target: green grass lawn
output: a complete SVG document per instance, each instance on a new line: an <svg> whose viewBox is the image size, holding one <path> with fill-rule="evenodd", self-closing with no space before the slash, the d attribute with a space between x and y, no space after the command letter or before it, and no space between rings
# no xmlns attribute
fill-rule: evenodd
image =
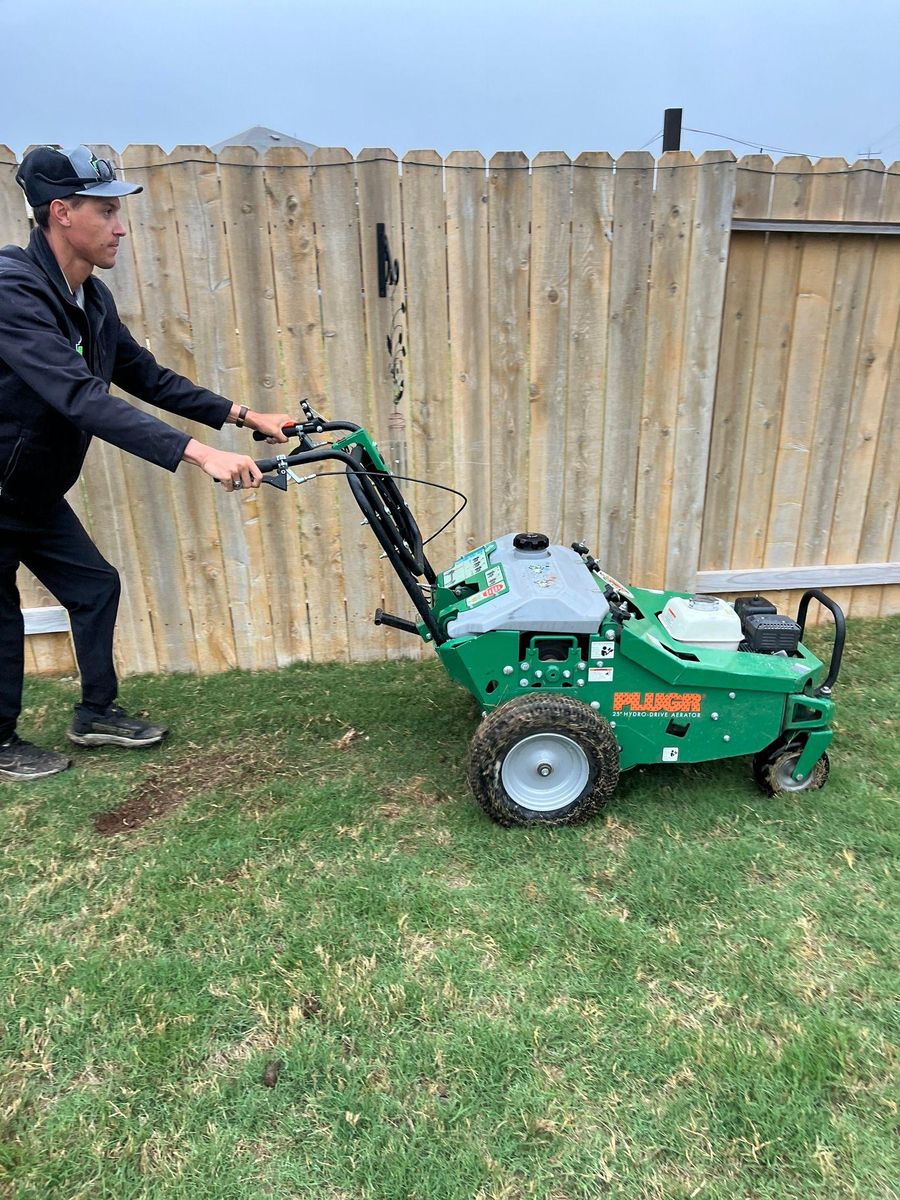
<svg viewBox="0 0 900 1200"><path fill-rule="evenodd" d="M174 725L171 741L152 752L76 751L76 770L32 786L0 784L3 886L0 1095L0 1195L25 1200L308 1198L312 1200L580 1200L586 1198L891 1197L900 1174L896 1137L896 832L900 620L849 623L830 782L821 792L768 800L753 785L747 761L631 771L604 818L574 830L503 830L487 821L466 793L463 758L476 719L470 698L447 681L437 662L291 668L274 674L131 679L122 702ZM20 733L62 749L74 682L32 682Z"/></svg>

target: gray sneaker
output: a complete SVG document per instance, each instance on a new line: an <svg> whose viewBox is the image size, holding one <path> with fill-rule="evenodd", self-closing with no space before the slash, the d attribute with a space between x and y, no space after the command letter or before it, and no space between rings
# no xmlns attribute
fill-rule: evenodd
<svg viewBox="0 0 900 1200"><path fill-rule="evenodd" d="M168 728L130 716L117 705L111 705L103 715L93 713L81 707L77 708L72 725L68 731L70 741L82 746L112 745L135 748L149 747L159 743L168 735Z"/></svg>
<svg viewBox="0 0 900 1200"><path fill-rule="evenodd" d="M38 747L14 735L0 745L0 778L12 781L28 781L44 778L66 770L71 764L71 760L64 755Z"/></svg>

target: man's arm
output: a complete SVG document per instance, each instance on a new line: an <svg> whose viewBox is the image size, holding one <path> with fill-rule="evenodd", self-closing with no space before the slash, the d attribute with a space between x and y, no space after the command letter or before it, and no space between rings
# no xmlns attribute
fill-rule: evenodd
<svg viewBox="0 0 900 1200"><path fill-rule="evenodd" d="M91 373L85 362L59 330L43 298L28 278L5 279L0 329L0 357L39 399L82 430L141 458L174 471L181 461L192 462L230 489L237 480L243 486L258 487L261 475L250 456L213 449L110 393L103 382ZM232 413L233 405L219 397L222 423Z"/></svg>
<svg viewBox="0 0 900 1200"><path fill-rule="evenodd" d="M42 402L58 412L84 433L98 436L120 448L171 470L182 460L189 436L110 394L103 381L92 374L87 364L60 330L42 292L25 273L12 279L7 272L3 282L2 309L0 313L0 358ZM225 416L230 406L225 402Z"/></svg>
<svg viewBox="0 0 900 1200"><path fill-rule="evenodd" d="M202 422L214 428L220 428L226 423L237 423L265 434L268 439L278 442L287 441L281 430L294 419L287 414L267 414L233 403L225 398L160 365L150 351L139 345L123 322L119 321L116 359L113 382L138 398L177 415Z"/></svg>

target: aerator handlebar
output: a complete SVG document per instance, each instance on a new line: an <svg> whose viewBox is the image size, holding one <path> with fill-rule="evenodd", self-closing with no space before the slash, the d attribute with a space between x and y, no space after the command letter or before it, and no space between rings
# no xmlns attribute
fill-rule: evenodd
<svg viewBox="0 0 900 1200"><path fill-rule="evenodd" d="M344 468L353 496L429 632L438 645L446 640L423 593L419 578L423 577L428 584L434 584L436 576L424 553L421 531L392 476L366 431L354 423L325 421L312 414L307 421L283 427L286 434L300 438L300 450L257 460L257 466L265 474L277 471L278 479L264 480L286 491L289 476L297 479L292 468L328 461L337 462ZM315 445L311 440L311 434L342 432L347 435L332 444Z"/></svg>

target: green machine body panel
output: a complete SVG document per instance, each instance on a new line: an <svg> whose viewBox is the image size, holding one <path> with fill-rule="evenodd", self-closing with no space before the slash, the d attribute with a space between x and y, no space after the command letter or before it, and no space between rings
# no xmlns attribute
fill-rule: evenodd
<svg viewBox="0 0 900 1200"><path fill-rule="evenodd" d="M452 679L469 690L486 714L523 692L554 691L577 697L611 722L621 751L620 769L653 762L690 763L754 754L786 734L803 735L821 754L831 735L832 701L812 694L824 664L802 644L791 657L685 644L669 635L659 616L669 599L689 594L629 588L628 620L610 609L594 630L548 630L544 619L536 628L494 629L444 641L436 650ZM510 571L492 559L498 543L492 542L464 557L437 578L433 596L435 616L451 636L461 614L479 609L487 620L491 607L510 590ZM591 586L602 596L606 578L584 571Z"/></svg>

